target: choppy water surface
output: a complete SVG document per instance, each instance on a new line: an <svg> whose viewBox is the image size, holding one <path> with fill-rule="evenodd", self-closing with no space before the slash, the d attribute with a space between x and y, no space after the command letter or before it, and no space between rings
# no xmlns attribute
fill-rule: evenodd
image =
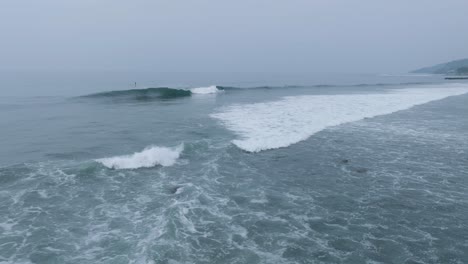
<svg viewBox="0 0 468 264"><path fill-rule="evenodd" d="M466 263L468 254L468 84L411 84L391 86L311 87L261 87L245 90L228 87L207 87L203 89L178 91L159 89L95 94L82 97L27 97L1 98L0 203L0 263Z"/></svg>

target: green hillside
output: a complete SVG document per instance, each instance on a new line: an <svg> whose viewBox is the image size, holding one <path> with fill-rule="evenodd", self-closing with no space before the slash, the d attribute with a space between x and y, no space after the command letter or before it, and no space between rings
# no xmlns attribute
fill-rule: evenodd
<svg viewBox="0 0 468 264"><path fill-rule="evenodd" d="M457 60L428 67L422 68L411 72L414 73L418 73L439 74L462 75L468 75L468 59L459 59L461 60Z"/></svg>

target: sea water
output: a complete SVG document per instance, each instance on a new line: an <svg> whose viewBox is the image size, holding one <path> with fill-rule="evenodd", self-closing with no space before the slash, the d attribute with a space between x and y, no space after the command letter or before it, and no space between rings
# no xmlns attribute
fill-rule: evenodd
<svg viewBox="0 0 468 264"><path fill-rule="evenodd" d="M112 82L97 82L92 79L69 78L70 87L79 87L64 96L43 82L41 88L51 96L37 96L23 81L1 86L0 110L0 263L364 263L465 263L468 257L468 83L445 83L440 76L364 76L335 80L336 76L279 79L272 74L258 78L199 77L190 86L190 76L168 83L133 89L112 89Z"/></svg>

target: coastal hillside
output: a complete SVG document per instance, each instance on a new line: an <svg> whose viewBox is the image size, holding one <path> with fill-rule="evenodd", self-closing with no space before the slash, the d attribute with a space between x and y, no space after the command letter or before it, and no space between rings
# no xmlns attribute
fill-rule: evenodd
<svg viewBox="0 0 468 264"><path fill-rule="evenodd" d="M418 73L439 74L460 75L468 75L468 58L466 59L462 59L440 64L434 65L435 66L426 67L416 70L412 71L412 73Z"/></svg>

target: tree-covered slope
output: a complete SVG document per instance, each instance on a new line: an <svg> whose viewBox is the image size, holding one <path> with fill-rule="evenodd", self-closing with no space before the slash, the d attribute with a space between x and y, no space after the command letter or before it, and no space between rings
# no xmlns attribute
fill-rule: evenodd
<svg viewBox="0 0 468 264"><path fill-rule="evenodd" d="M468 73L468 59L459 59L461 60L457 60L446 63L438 64L434 66L426 67L411 72L413 73L419 73L440 74L448 74L467 75Z"/></svg>

